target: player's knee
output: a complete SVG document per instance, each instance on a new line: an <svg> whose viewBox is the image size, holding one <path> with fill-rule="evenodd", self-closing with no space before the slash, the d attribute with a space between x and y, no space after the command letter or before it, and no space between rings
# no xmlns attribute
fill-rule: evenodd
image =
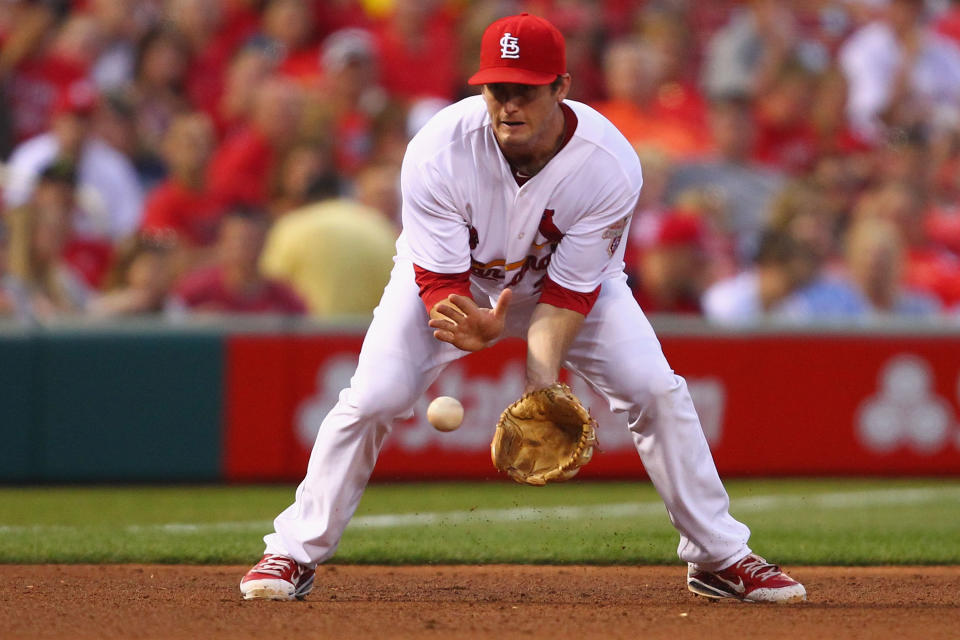
<svg viewBox="0 0 960 640"><path fill-rule="evenodd" d="M663 408L670 405L675 396L686 388L684 379L674 374L672 370L667 370L632 375L621 381L624 386L622 393L628 406L624 408L631 414L654 411L658 407Z"/></svg>
<svg viewBox="0 0 960 640"><path fill-rule="evenodd" d="M417 394L404 385L381 379L377 381L369 382L351 388L348 393L347 399L351 409L361 420L372 420L382 423L387 423L399 418L408 417L417 399Z"/></svg>

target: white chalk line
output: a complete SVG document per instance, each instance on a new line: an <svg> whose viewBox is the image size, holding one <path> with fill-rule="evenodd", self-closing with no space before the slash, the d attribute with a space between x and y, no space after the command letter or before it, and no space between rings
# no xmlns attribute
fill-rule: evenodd
<svg viewBox="0 0 960 640"><path fill-rule="evenodd" d="M474 523L516 523L550 521L632 518L659 516L666 517L666 511L661 501L614 503L574 506L530 507L368 515L354 517L347 529L383 529L407 527L446 526ZM923 488L834 492L809 495L763 495L732 500L731 508L733 514L802 508L827 510L832 509L919 504L954 499L960 501L960 487L931 487ZM256 520L209 523L162 523L125 526L120 530L132 534L150 533L185 534L228 532L263 531L272 529L272 520ZM68 533L87 528L67 525L0 525L0 533Z"/></svg>

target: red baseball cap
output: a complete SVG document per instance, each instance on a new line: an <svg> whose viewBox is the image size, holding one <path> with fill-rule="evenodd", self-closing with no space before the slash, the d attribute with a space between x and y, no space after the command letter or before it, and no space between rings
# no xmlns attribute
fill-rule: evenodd
<svg viewBox="0 0 960 640"><path fill-rule="evenodd" d="M89 81L82 80L71 83L59 93L53 108L53 115L57 116L68 113L83 116L91 116L99 101L99 97L94 86Z"/></svg>
<svg viewBox="0 0 960 640"><path fill-rule="evenodd" d="M704 231L702 222L697 215L678 211L671 211L661 220L656 235L655 246L701 246L704 241Z"/></svg>
<svg viewBox="0 0 960 640"><path fill-rule="evenodd" d="M485 31L482 39L479 71L468 80L470 85L479 85L493 83L514 83L536 85L550 84L559 75L566 74L565 42L561 33L548 20L526 13L495 20Z"/></svg>

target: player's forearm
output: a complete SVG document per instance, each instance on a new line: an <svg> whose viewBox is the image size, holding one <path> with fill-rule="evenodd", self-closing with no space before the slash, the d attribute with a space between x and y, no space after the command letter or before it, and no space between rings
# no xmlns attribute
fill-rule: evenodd
<svg viewBox="0 0 960 640"><path fill-rule="evenodd" d="M557 381L562 363L570 346L581 327L585 316L579 312L546 304L539 303L533 313L527 334L526 391L547 386Z"/></svg>

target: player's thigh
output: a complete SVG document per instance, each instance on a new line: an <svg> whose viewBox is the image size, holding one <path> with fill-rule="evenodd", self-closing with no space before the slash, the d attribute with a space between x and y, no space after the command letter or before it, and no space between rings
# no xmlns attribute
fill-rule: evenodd
<svg viewBox="0 0 960 640"><path fill-rule="evenodd" d="M582 376L609 399L612 409L634 412L642 408L653 395L665 393L676 385L676 378L665 358L659 340L624 280L616 280L603 283L601 293L567 354L567 366Z"/></svg>
<svg viewBox="0 0 960 640"><path fill-rule="evenodd" d="M428 317L419 294L412 265L409 261L398 259L363 342L357 369L352 379L349 394L350 402L366 414L385 414L379 417L387 419L406 414L420 396L447 364L464 354L460 350L433 337L433 330L427 325Z"/></svg>

